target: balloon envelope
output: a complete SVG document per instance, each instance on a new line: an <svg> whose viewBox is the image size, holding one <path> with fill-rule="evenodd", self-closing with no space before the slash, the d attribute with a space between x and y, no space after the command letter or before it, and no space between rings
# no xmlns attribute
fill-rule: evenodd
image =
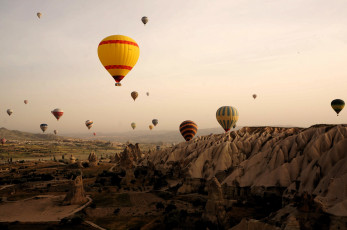
<svg viewBox="0 0 347 230"><path fill-rule="evenodd" d="M57 130L54 130L54 131L55 136L58 132Z"/></svg>
<svg viewBox="0 0 347 230"><path fill-rule="evenodd" d="M134 102L138 96L138 92L134 91L131 93L131 97L133 98Z"/></svg>
<svg viewBox="0 0 347 230"><path fill-rule="evenodd" d="M158 119L153 119L152 122L152 123L155 127L158 123Z"/></svg>
<svg viewBox="0 0 347 230"><path fill-rule="evenodd" d="M257 96L256 94L255 94L252 95L255 100Z"/></svg>
<svg viewBox="0 0 347 230"><path fill-rule="evenodd" d="M93 125L93 121L91 120L87 120L85 123L85 124L89 130Z"/></svg>
<svg viewBox="0 0 347 230"><path fill-rule="evenodd" d="M52 111L51 112L55 117L58 121L61 117L62 117L64 112L63 111L62 109L57 108Z"/></svg>
<svg viewBox="0 0 347 230"><path fill-rule="evenodd" d="M121 86L120 82L133 68L137 62L139 57L140 51L138 44L134 40L129 37L121 35L113 35L103 39L99 44L98 49L98 54L100 61L105 68L114 79L116 82L116 86Z"/></svg>
<svg viewBox="0 0 347 230"><path fill-rule="evenodd" d="M141 20L145 26L148 22L148 17L144 16L144 18L143 16Z"/></svg>
<svg viewBox="0 0 347 230"><path fill-rule="evenodd" d="M41 124L40 127L43 132L45 132L47 130L48 126L47 124Z"/></svg>
<svg viewBox="0 0 347 230"><path fill-rule="evenodd" d="M149 92L147 92L146 95L149 96Z"/></svg>
<svg viewBox="0 0 347 230"><path fill-rule="evenodd" d="M40 19L42 15L39 11L37 14L38 19L39 17Z"/></svg>
<svg viewBox="0 0 347 230"><path fill-rule="evenodd" d="M181 134L186 141L188 141L192 139L195 135L197 132L198 128L197 124L190 120L186 120L181 123L179 129Z"/></svg>
<svg viewBox="0 0 347 230"><path fill-rule="evenodd" d="M94 131L93 135L96 136L96 133Z"/></svg>
<svg viewBox="0 0 347 230"><path fill-rule="evenodd" d="M24 103L27 104L28 104L28 100L24 100Z"/></svg>
<svg viewBox="0 0 347 230"><path fill-rule="evenodd" d="M149 125L149 129L152 130L153 129L153 125Z"/></svg>
<svg viewBox="0 0 347 230"><path fill-rule="evenodd" d="M345 102L341 99L336 99L331 102L331 106L333 109L337 114L338 116L339 114L344 107L345 106Z"/></svg>
<svg viewBox="0 0 347 230"><path fill-rule="evenodd" d="M230 128L234 126L236 123L239 117L238 112L235 107L229 106L223 106L219 108L216 113L216 118L218 122L226 132L230 130Z"/></svg>
<svg viewBox="0 0 347 230"><path fill-rule="evenodd" d="M10 117L13 112L13 110L12 109L8 109L7 112L7 113Z"/></svg>
<svg viewBox="0 0 347 230"><path fill-rule="evenodd" d="M136 123L132 122L134 123L131 123L131 126L134 130L136 127Z"/></svg>
<svg viewBox="0 0 347 230"><path fill-rule="evenodd" d="M1 144L4 145L5 144L7 140L4 138L1 139Z"/></svg>

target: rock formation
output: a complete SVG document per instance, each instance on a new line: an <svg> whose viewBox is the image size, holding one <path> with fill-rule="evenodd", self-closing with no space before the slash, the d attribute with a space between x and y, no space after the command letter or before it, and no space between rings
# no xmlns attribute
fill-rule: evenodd
<svg viewBox="0 0 347 230"><path fill-rule="evenodd" d="M70 164L72 164L76 163L76 159L72 154L70 157Z"/></svg>
<svg viewBox="0 0 347 230"><path fill-rule="evenodd" d="M213 223L215 225L224 226L225 224L226 213L225 208L225 203L223 197L223 193L221 185L215 176L210 182L208 188L208 200L205 207L205 211L203 214L202 218L206 221Z"/></svg>
<svg viewBox="0 0 347 230"><path fill-rule="evenodd" d="M121 167L126 169L129 168L133 168L133 166L137 164L135 163L142 158L141 157L142 154L138 144L137 142L135 145L131 144L127 145L124 150L124 151L118 154L115 154L115 162L119 164L120 166Z"/></svg>
<svg viewBox="0 0 347 230"><path fill-rule="evenodd" d="M98 162L97 156L94 151L93 152L92 151L88 157L89 165L91 167L97 166Z"/></svg>
<svg viewBox="0 0 347 230"><path fill-rule="evenodd" d="M69 205L79 205L83 204L87 202L87 198L86 198L83 186L83 182L81 174L80 176L77 176L75 180L72 180L70 190L66 196L63 203Z"/></svg>
<svg viewBox="0 0 347 230"><path fill-rule="evenodd" d="M347 167L347 125L316 125L308 128L244 127L240 130L227 133L199 137L187 142L183 142L171 148L155 152L150 155L149 161L153 162L157 169L171 170L175 162L180 164L180 168L184 170L186 177L197 178L203 178L209 180L215 176L221 180L225 196L230 191L243 196L251 194L263 197L266 190L275 188L278 196L283 196L283 200L290 202L295 197L301 197L305 192L311 195L313 201L319 204L320 208L326 212L339 216L347 215ZM304 205L304 209L309 206Z"/></svg>

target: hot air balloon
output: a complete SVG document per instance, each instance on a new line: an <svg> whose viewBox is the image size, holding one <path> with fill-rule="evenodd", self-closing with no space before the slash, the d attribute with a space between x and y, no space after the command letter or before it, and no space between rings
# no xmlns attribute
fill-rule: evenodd
<svg viewBox="0 0 347 230"><path fill-rule="evenodd" d="M85 123L85 124L88 128L89 130L93 125L93 121L91 120L87 120Z"/></svg>
<svg viewBox="0 0 347 230"><path fill-rule="evenodd" d="M42 15L42 13L38 12L37 15L38 18L40 19Z"/></svg>
<svg viewBox="0 0 347 230"><path fill-rule="evenodd" d="M187 141L191 140L195 135L197 132L198 128L197 124L192 121L188 120L181 122L179 129L181 134L184 138Z"/></svg>
<svg viewBox="0 0 347 230"><path fill-rule="evenodd" d="M129 72L136 64L139 57L140 51L138 44L134 40L129 37L121 35L113 35L103 39L99 44L98 49L98 55L100 60L102 64L114 79L116 82L115 86L121 86L120 82Z"/></svg>
<svg viewBox="0 0 347 230"><path fill-rule="evenodd" d="M58 132L57 130L54 130L54 131L55 136Z"/></svg>
<svg viewBox="0 0 347 230"><path fill-rule="evenodd" d="M149 96L149 92L147 92L146 95Z"/></svg>
<svg viewBox="0 0 347 230"><path fill-rule="evenodd" d="M152 130L153 129L153 125L149 125L149 129Z"/></svg>
<svg viewBox="0 0 347 230"><path fill-rule="evenodd" d="M257 96L258 95L254 94L252 96L255 100Z"/></svg>
<svg viewBox="0 0 347 230"><path fill-rule="evenodd" d="M24 100L24 103L27 104L28 104L28 100Z"/></svg>
<svg viewBox="0 0 347 230"><path fill-rule="evenodd" d="M8 109L7 112L7 113L10 117L13 112L13 110L12 109Z"/></svg>
<svg viewBox="0 0 347 230"><path fill-rule="evenodd" d="M333 109L337 114L337 117L341 111L344 107L345 106L345 102L343 100L339 99L336 99L331 102L331 106Z"/></svg>
<svg viewBox="0 0 347 230"><path fill-rule="evenodd" d="M93 135L96 136L96 133L94 131Z"/></svg>
<svg viewBox="0 0 347 230"><path fill-rule="evenodd" d="M148 19L145 15L144 17L142 17L141 21L142 21L144 25L146 25L148 21Z"/></svg>
<svg viewBox="0 0 347 230"><path fill-rule="evenodd" d="M232 126L233 127L236 123L237 121L239 116L237 111L236 108L235 108L231 106L222 106L217 110L216 115L217 120L226 132L228 132Z"/></svg>
<svg viewBox="0 0 347 230"><path fill-rule="evenodd" d="M64 113L62 109L57 108L52 111L51 112L55 117L58 121L60 118L63 114Z"/></svg>
<svg viewBox="0 0 347 230"><path fill-rule="evenodd" d="M1 144L3 145L8 141L4 138L1 139Z"/></svg>
<svg viewBox="0 0 347 230"><path fill-rule="evenodd" d="M131 93L131 97L133 98L134 102L138 96L138 92L134 91Z"/></svg>
<svg viewBox="0 0 347 230"><path fill-rule="evenodd" d="M158 119L153 119L152 122L152 123L155 127L158 123Z"/></svg>
<svg viewBox="0 0 347 230"><path fill-rule="evenodd" d="M43 132L43 133L47 130L48 126L47 124L41 124L40 127Z"/></svg>
<svg viewBox="0 0 347 230"><path fill-rule="evenodd" d="M134 123L131 123L131 126L134 130L136 127L136 123L132 122Z"/></svg>
<svg viewBox="0 0 347 230"><path fill-rule="evenodd" d="M236 124L232 127L235 129L236 128Z"/></svg>

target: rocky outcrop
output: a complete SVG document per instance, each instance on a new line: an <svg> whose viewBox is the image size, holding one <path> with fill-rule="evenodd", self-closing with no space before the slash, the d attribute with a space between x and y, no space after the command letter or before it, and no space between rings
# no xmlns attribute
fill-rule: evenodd
<svg viewBox="0 0 347 230"><path fill-rule="evenodd" d="M254 127L244 127L239 130L228 133L197 137L188 142L183 142L171 148L155 152L149 157L149 161L153 162L156 168L172 172L173 165L177 166L177 162L182 173L185 177L210 179L215 176L221 180L223 188L237 195L247 193L247 195L263 196L269 192L276 196L283 197L284 204L291 201L296 197L300 197L305 193L309 194L310 202L317 203L311 206L332 214L340 216L347 215L347 125L316 125L306 129L298 128ZM302 209L309 208L306 203Z"/></svg>
<svg viewBox="0 0 347 230"><path fill-rule="evenodd" d="M87 197L86 199L85 192L83 186L83 182L81 174L80 176L77 176L76 179L71 182L71 186L70 190L66 196L64 200L64 204L69 205L79 205L83 204L87 202Z"/></svg>
<svg viewBox="0 0 347 230"><path fill-rule="evenodd" d="M133 168L136 164L141 158L142 154L138 144L137 142L135 145L131 144L128 144L125 148L123 152L116 154L115 155L115 163L119 164L121 168Z"/></svg>
<svg viewBox="0 0 347 230"><path fill-rule="evenodd" d="M72 154L70 157L70 164L75 164L76 163L76 159Z"/></svg>
<svg viewBox="0 0 347 230"><path fill-rule="evenodd" d="M97 166L98 164L98 159L96 154L94 153L96 152L91 152L88 157L89 165L91 167Z"/></svg>
<svg viewBox="0 0 347 230"><path fill-rule="evenodd" d="M210 222L215 225L218 226L224 226L225 224L226 217L225 202L223 198L223 193L221 185L215 176L209 183L208 190L208 200L206 204L204 213L203 213L202 217L205 221Z"/></svg>

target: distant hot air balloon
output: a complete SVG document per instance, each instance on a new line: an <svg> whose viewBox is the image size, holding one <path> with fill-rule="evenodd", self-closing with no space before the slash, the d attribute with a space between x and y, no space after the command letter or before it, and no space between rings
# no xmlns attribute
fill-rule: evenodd
<svg viewBox="0 0 347 230"><path fill-rule="evenodd" d="M24 103L27 104L28 104L28 100L24 100Z"/></svg>
<svg viewBox="0 0 347 230"><path fill-rule="evenodd" d="M149 92L147 92L146 95L149 96Z"/></svg>
<svg viewBox="0 0 347 230"><path fill-rule="evenodd" d="M55 136L58 132L57 130L54 130L54 131Z"/></svg>
<svg viewBox="0 0 347 230"><path fill-rule="evenodd" d="M51 112L55 117L58 121L60 118L61 116L62 118L63 113L64 113L62 109L57 108L52 111Z"/></svg>
<svg viewBox="0 0 347 230"><path fill-rule="evenodd" d="M191 140L195 135L197 132L198 128L197 124L192 121L188 120L181 122L179 129L181 134L184 138L187 141Z"/></svg>
<svg viewBox="0 0 347 230"><path fill-rule="evenodd" d="M134 123L131 123L131 126L134 130L136 127L136 123L132 122Z"/></svg>
<svg viewBox="0 0 347 230"><path fill-rule="evenodd" d="M88 128L89 130L93 125L93 121L91 120L87 120L85 123L85 124Z"/></svg>
<svg viewBox="0 0 347 230"><path fill-rule="evenodd" d="M47 130L48 126L47 124L41 124L40 127L43 132L43 133Z"/></svg>
<svg viewBox="0 0 347 230"><path fill-rule="evenodd" d="M133 98L134 102L138 96L138 92L134 91L131 93L131 97Z"/></svg>
<svg viewBox="0 0 347 230"><path fill-rule="evenodd" d="M3 145L8 141L4 138L1 139L1 144Z"/></svg>
<svg viewBox="0 0 347 230"><path fill-rule="evenodd" d="M153 125L149 125L149 129L152 130L153 129Z"/></svg>
<svg viewBox="0 0 347 230"><path fill-rule="evenodd" d="M145 26L148 22L148 17L145 16L141 18L141 20Z"/></svg>
<svg viewBox="0 0 347 230"><path fill-rule="evenodd" d="M94 131L93 135L96 136L96 133Z"/></svg>
<svg viewBox="0 0 347 230"><path fill-rule="evenodd" d="M115 86L121 86L120 82L129 72L136 64L139 57L140 51L138 44L134 40L129 37L121 35L113 35L103 39L99 44L98 49L98 55L100 60L102 64L114 79L116 82Z"/></svg>
<svg viewBox="0 0 347 230"><path fill-rule="evenodd" d="M42 13L38 12L37 15L38 18L40 19L42 15Z"/></svg>
<svg viewBox="0 0 347 230"><path fill-rule="evenodd" d="M341 111L344 107L345 106L345 102L343 100L339 99L336 99L331 102L331 106L337 114L337 117Z"/></svg>
<svg viewBox="0 0 347 230"><path fill-rule="evenodd" d="M158 123L158 119L153 119L152 122L152 123L155 127Z"/></svg>
<svg viewBox="0 0 347 230"><path fill-rule="evenodd" d="M10 117L13 112L13 110L12 109L8 109L7 112L7 113Z"/></svg>
<svg viewBox="0 0 347 230"><path fill-rule="evenodd" d="M255 94L252 95L255 100L257 96L256 94Z"/></svg>
<svg viewBox="0 0 347 230"><path fill-rule="evenodd" d="M236 108L235 108L231 106L222 106L217 110L216 115L217 120L226 132L228 132L232 126L233 127L236 123L237 121L239 116L237 111Z"/></svg>

